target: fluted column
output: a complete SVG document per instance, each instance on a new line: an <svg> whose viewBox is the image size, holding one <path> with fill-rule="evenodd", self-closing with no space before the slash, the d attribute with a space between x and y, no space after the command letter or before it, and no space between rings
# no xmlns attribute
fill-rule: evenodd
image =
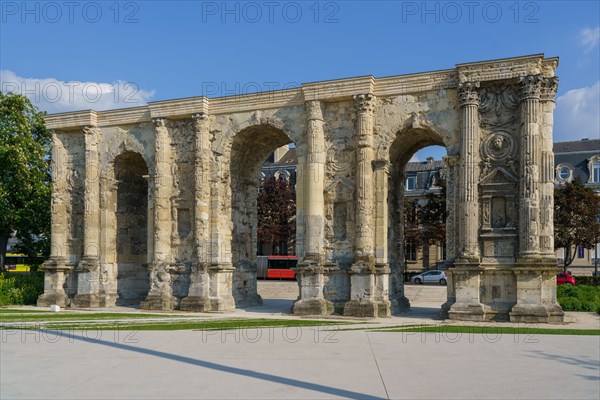
<svg viewBox="0 0 600 400"><path fill-rule="evenodd" d="M391 303L389 298L390 292L390 268L388 262L388 189L389 165L387 151L384 158L378 155L378 159L373 162L374 171L375 197L375 211L375 262L376 266L375 279L375 300L378 306L378 317L388 317L391 313Z"/></svg>
<svg viewBox="0 0 600 400"><path fill-rule="evenodd" d="M354 95L354 101L356 112L356 126L355 130L356 150L356 223L357 228L356 237L356 260L373 264L374 260L374 250L373 214L374 208L373 177L373 168L372 163L374 159L373 138L373 116L375 104L375 96L371 94Z"/></svg>
<svg viewBox="0 0 600 400"><path fill-rule="evenodd" d="M535 258L539 258L540 246L539 216L540 212L540 166L542 153L539 126L539 114L541 87L541 76L536 76L521 77L519 90L520 112L520 186L519 194L520 200L520 216L519 231L520 235L519 246L519 257L522 261Z"/></svg>
<svg viewBox="0 0 600 400"><path fill-rule="evenodd" d="M553 114L555 106L555 98L558 85L558 78L556 77L542 79L540 103L541 113L540 129L541 151L541 158L540 162L541 172L540 193L541 197L540 208L540 252L543 258L552 263L556 263L556 254L554 248L554 177L553 131Z"/></svg>
<svg viewBox="0 0 600 400"><path fill-rule="evenodd" d="M98 143L100 132L97 126L83 126L85 145L85 174L84 197L84 223L83 256L76 269L78 276L77 294L72 304L77 307L100 307L99 290L99 223L100 211L99 202L100 198L99 187L99 172Z"/></svg>
<svg viewBox="0 0 600 400"><path fill-rule="evenodd" d="M321 101L307 101L305 105L307 113L307 143L306 168L304 173L305 201L306 216L305 221L305 243L306 259L318 261L322 260L322 256L324 237L324 186L326 151L325 150L325 141L323 127L324 123L322 105Z"/></svg>
<svg viewBox="0 0 600 400"><path fill-rule="evenodd" d="M480 255L478 242L479 216L478 184L479 178L479 147L480 139L478 113L478 95L477 90L479 82L466 82L459 85L459 92L461 112L460 162L459 207L460 211L459 226L459 257L462 262L479 263Z"/></svg>
<svg viewBox="0 0 600 400"><path fill-rule="evenodd" d="M51 251L50 258L44 262L43 268L45 272L44 285L44 293L40 295L37 301L38 306L48 306L54 304L65 307L69 302L63 286L65 281L65 272L71 271L71 267L67 265L67 210L68 194L66 188L66 170L67 156L66 151L56 131L52 131L51 165L52 173L51 218Z"/></svg>
<svg viewBox="0 0 600 400"><path fill-rule="evenodd" d="M211 310L209 297L210 283L209 271L211 259L210 250L210 178L211 168L210 129L209 118L206 113L193 114L195 138L195 161L194 184L194 240L196 255L196 260L191 267L190 282L188 296L182 300L180 306L181 310L201 312Z"/></svg>
<svg viewBox="0 0 600 400"><path fill-rule="evenodd" d="M319 101L306 101L305 106L307 117L307 153L305 157L305 167L300 175L303 179L305 219L304 218L305 252L304 258L296 270L300 294L299 299L294 303L293 313L299 315L325 315L333 313L333 304L324 298L325 273L323 248L324 242L324 186L326 154L324 129L323 104Z"/></svg>
<svg viewBox="0 0 600 400"><path fill-rule="evenodd" d="M154 228L153 237L153 253L149 267L150 279L150 292L140 306L145 309L172 309L172 284L170 262L172 221L171 220L171 201L170 201L172 186L171 161L171 141L165 119L157 118L153 120L155 126L154 155L155 159L153 205L153 224Z"/></svg>
<svg viewBox="0 0 600 400"><path fill-rule="evenodd" d="M373 164L374 158L373 139L375 96L371 94L354 95L354 103L356 111L355 132L356 154L356 174L355 178L356 190L356 220L355 261L349 271L351 283L350 300L344 305L344 315L348 316L371 317L378 317L378 305L377 286L374 247L375 240L374 229L374 181ZM388 312L381 316L389 316Z"/></svg>

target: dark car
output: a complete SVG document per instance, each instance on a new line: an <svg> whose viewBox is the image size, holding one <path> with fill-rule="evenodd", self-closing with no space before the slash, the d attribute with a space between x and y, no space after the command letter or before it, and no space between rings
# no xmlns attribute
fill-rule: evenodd
<svg viewBox="0 0 600 400"><path fill-rule="evenodd" d="M571 286L575 286L576 282L575 278L569 273L559 273L558 275L557 273L556 281L557 285L563 284Z"/></svg>

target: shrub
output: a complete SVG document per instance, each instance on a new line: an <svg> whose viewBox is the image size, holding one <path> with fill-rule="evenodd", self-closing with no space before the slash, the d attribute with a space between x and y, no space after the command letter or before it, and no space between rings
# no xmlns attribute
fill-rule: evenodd
<svg viewBox="0 0 600 400"><path fill-rule="evenodd" d="M558 301L564 311L600 311L600 286L593 286L581 285L573 286L561 285L557 287L557 293Z"/></svg>
<svg viewBox="0 0 600 400"><path fill-rule="evenodd" d="M0 274L0 306L9 305L26 305L35 304L39 295L43 294L44 282L44 272L16 273L9 273L5 272Z"/></svg>
<svg viewBox="0 0 600 400"><path fill-rule="evenodd" d="M600 276L575 276L577 286L578 285L599 286L600 286Z"/></svg>

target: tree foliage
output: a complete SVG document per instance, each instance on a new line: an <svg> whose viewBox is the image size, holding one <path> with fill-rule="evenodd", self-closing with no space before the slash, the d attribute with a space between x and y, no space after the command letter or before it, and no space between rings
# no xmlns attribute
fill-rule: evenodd
<svg viewBox="0 0 600 400"><path fill-rule="evenodd" d="M49 255L51 178L49 161L50 136L44 124L43 113L38 111L25 96L0 92L0 246L0 267L4 269L4 260L7 240L15 231L18 239L17 250L30 256Z"/></svg>
<svg viewBox="0 0 600 400"><path fill-rule="evenodd" d="M424 246L439 245L444 244L446 239L446 216L447 218L445 187L445 182L441 181L441 191L437 193L430 192L426 196L423 202L418 201L405 198L404 205L404 239L405 249L409 249L409 244L413 244L415 248L420 248Z"/></svg>
<svg viewBox="0 0 600 400"><path fill-rule="evenodd" d="M294 186L281 175L278 179L273 176L263 179L257 202L258 212L258 226L257 233L259 243L271 246L271 252L275 253L275 247L279 248L278 254L287 254L287 249L295 243L296 227L295 221L296 211L296 207L295 200L296 196Z"/></svg>
<svg viewBox="0 0 600 400"><path fill-rule="evenodd" d="M445 181L440 181L442 189L439 193L428 193L426 197L426 203L417 209L417 217L421 225L420 241L425 245L439 245L445 243L446 237L446 219L447 215L446 204Z"/></svg>
<svg viewBox="0 0 600 400"><path fill-rule="evenodd" d="M586 187L580 178L576 178L555 190L555 204L554 227L555 249L565 248L564 263L564 269L571 265L576 255L577 246L582 246L587 249L593 248L600 240L600 197L590 188Z"/></svg>

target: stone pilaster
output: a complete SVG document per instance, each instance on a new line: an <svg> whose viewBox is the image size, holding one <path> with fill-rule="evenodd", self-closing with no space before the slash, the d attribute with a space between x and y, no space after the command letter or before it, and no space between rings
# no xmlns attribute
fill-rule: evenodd
<svg viewBox="0 0 600 400"><path fill-rule="evenodd" d="M378 304L378 317L388 317L391 313L391 303L389 298L390 288L390 269L388 263L388 190L389 164L386 153L384 158L379 158L373 162L374 171L375 197L375 243L374 241L376 270L375 281L375 299ZM406 298L396 299L401 305L409 301Z"/></svg>
<svg viewBox="0 0 600 400"><path fill-rule="evenodd" d="M155 163L154 176L153 215L154 235L153 252L151 262L149 266L150 280L150 290L148 295L141 305L142 309L159 309L168 310L173 308L170 255L171 249L171 232L172 228L171 213L171 195L172 185L171 162L171 141L165 119L158 118L153 120L155 127L155 149L154 159Z"/></svg>
<svg viewBox="0 0 600 400"><path fill-rule="evenodd" d="M458 221L459 227L459 252L458 257L461 263L480 263L480 254L478 241L479 221L479 205L478 192L479 170L479 147L480 139L478 113L478 95L477 90L479 82L466 82L459 85L459 93L461 113L460 161L459 171L460 181L458 186L459 196L458 213L460 217Z"/></svg>
<svg viewBox="0 0 600 400"><path fill-rule="evenodd" d="M323 253L324 235L324 186L326 153L324 131L323 104L319 101L307 101L305 105L307 116L307 146L306 163L303 173L305 217L304 223L305 245L305 257L296 270L300 291L300 297L293 305L293 313L300 315L325 315L333 313L333 304L324 298L323 289L325 282L325 270L323 266L324 257Z"/></svg>
<svg viewBox="0 0 600 400"><path fill-rule="evenodd" d="M52 147L51 151L52 183L51 208L51 251L50 258L44 262L43 269L45 273L44 284L44 293L38 297L37 306L49 306L54 304L66 307L69 301L64 289L65 274L72 270L67 264L67 210L68 194L66 188L66 174L64 168L67 161L66 151L56 131L52 131Z"/></svg>
<svg viewBox="0 0 600 400"><path fill-rule="evenodd" d="M378 317L378 306L375 290L376 285L374 247L375 239L373 223L374 215L373 165L374 157L373 141L374 131L374 112L376 100L374 95L370 94L354 95L354 101L356 112L355 134L356 150L356 218L355 261L349 272L351 280L350 300L344 305L344 315L350 316L373 317Z"/></svg>
<svg viewBox="0 0 600 400"><path fill-rule="evenodd" d="M519 262L534 262L539 261L540 247L539 223L540 205L540 166L541 154L539 128L539 108L541 89L541 77L536 75L521 78L519 90L520 110L520 181L519 196L520 210L519 233Z"/></svg>
<svg viewBox="0 0 600 400"><path fill-rule="evenodd" d="M85 142L85 174L84 197L84 223L83 256L76 268L78 282L77 287L77 293L73 300L73 307L101 307L100 291L99 250L99 223L100 211L99 202L100 198L99 187L99 175L98 143L100 132L97 126L84 126L83 130Z"/></svg>
<svg viewBox="0 0 600 400"><path fill-rule="evenodd" d="M541 152L540 167L541 171L540 188L540 253L546 263L556 264L556 254L554 248L554 165L553 142L553 114L555 106L555 98L558 85L558 77L543 78L542 81L540 103L541 112L540 129Z"/></svg>
<svg viewBox="0 0 600 400"><path fill-rule="evenodd" d="M195 138L195 179L194 188L195 192L194 215L194 239L196 255L196 259L191 268L189 292L187 297L181 300L180 310L203 312L211 310L211 303L209 298L210 284L209 270L211 261L210 256L210 185L211 163L210 123L207 113L193 114Z"/></svg>
<svg viewBox="0 0 600 400"><path fill-rule="evenodd" d="M457 222L457 215L456 210L458 190L457 185L457 177L460 160L458 155L442 157L446 166L446 201L447 207L446 229L447 233L446 238L446 262L453 262L457 254L457 241L459 226Z"/></svg>

